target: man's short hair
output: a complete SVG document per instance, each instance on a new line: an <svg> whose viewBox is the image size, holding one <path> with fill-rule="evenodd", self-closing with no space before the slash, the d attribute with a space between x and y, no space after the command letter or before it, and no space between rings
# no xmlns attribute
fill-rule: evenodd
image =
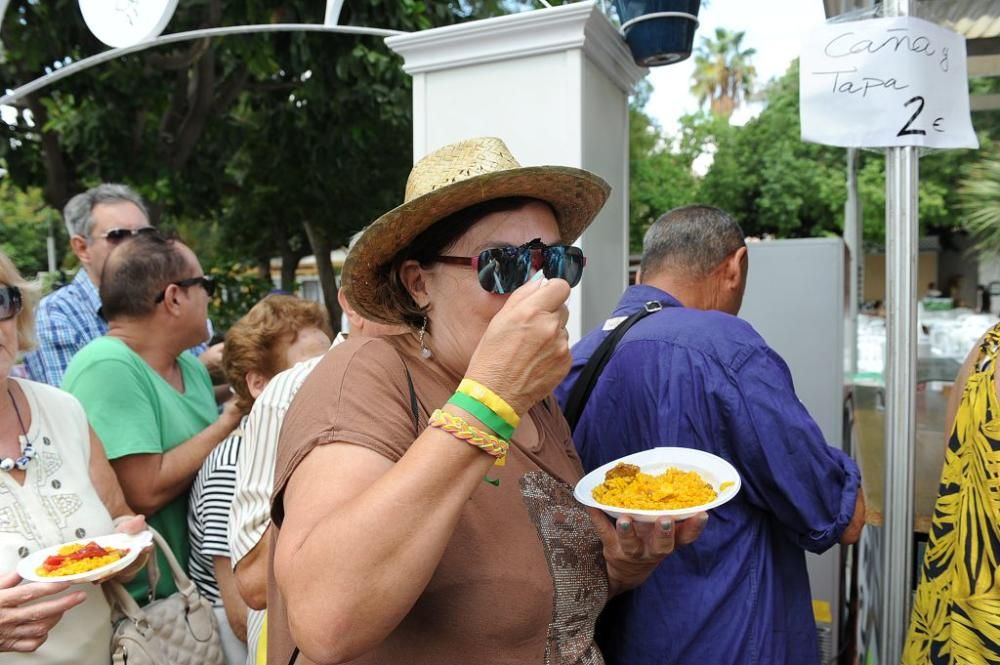
<svg viewBox="0 0 1000 665"><path fill-rule="evenodd" d="M745 239L742 229L736 221L721 209L703 205L692 205L673 209L660 217L645 233L640 268L642 276L652 276L666 268L681 271L690 277L697 278L707 275L734 252L745 245Z"/></svg>
<svg viewBox="0 0 1000 665"><path fill-rule="evenodd" d="M191 265L174 240L166 238L158 234L141 234L115 248L110 254L102 272L100 283L100 294L103 315L107 321L120 317L139 318L150 315L157 307L156 298L169 284L191 277Z"/></svg>
<svg viewBox="0 0 1000 665"><path fill-rule="evenodd" d="M70 238L76 235L89 239L95 222L92 215L93 209L100 204L111 204L127 202L134 203L148 220L149 216L148 211L141 197L133 190L126 185L110 183L103 183L71 198L63 210L63 217Z"/></svg>

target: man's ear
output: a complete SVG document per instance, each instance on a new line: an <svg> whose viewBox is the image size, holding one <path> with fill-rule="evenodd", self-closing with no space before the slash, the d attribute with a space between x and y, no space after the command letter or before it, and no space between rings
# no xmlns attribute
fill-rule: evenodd
<svg viewBox="0 0 1000 665"><path fill-rule="evenodd" d="M409 260L404 262L400 269L400 276L402 284L410 294L417 306L422 308L428 306L430 298L427 289L427 284L425 276L425 271L416 260Z"/></svg>
<svg viewBox="0 0 1000 665"><path fill-rule="evenodd" d="M177 295L181 290L181 288L174 284L169 284L164 291L164 297L160 304L164 306L169 314L176 317L180 315L180 303L178 302Z"/></svg>
<svg viewBox="0 0 1000 665"><path fill-rule="evenodd" d="M744 284L746 267L748 264L747 248L744 246L739 248L728 257L724 263L723 280L724 285L730 289L742 291Z"/></svg>
<svg viewBox="0 0 1000 665"><path fill-rule="evenodd" d="M89 246L86 239L78 235L73 235L70 239L70 248L84 266L89 266L90 261L89 250Z"/></svg>

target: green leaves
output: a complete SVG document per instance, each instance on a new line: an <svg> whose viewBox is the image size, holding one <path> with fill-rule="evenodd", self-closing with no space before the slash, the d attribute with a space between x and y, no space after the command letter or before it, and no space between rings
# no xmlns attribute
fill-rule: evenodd
<svg viewBox="0 0 1000 665"><path fill-rule="evenodd" d="M962 209L965 214L965 228L975 234L980 248L993 253L1000 253L1000 148L993 146L987 156L977 163L973 164L966 169L959 192Z"/></svg>
<svg viewBox="0 0 1000 665"><path fill-rule="evenodd" d="M800 141L798 86L798 65L795 61L784 76L770 84L764 91L766 106L759 116L744 126L714 132L715 157L711 167L702 181L698 196L699 200L723 207L734 214L749 235L773 234L778 237L808 237L842 232L843 208L846 198L846 155L843 149L806 143ZM963 164L976 154L969 151L941 151L928 154L921 159L920 220L924 231L955 228L962 223L957 191ZM863 209L864 240L881 245L885 240L885 175L883 154L876 151L862 151L860 160L859 188Z"/></svg>
<svg viewBox="0 0 1000 665"><path fill-rule="evenodd" d="M30 277L40 271L47 270L47 258L46 239L50 225L56 235L59 256L63 253L65 245L65 233L58 213L44 204L41 191L37 188L22 191L11 185L8 179L4 178L0 180L0 250L7 254L22 273Z"/></svg>

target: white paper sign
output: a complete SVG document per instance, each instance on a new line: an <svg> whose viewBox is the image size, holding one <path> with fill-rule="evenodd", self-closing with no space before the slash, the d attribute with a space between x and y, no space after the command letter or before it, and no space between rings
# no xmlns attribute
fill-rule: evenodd
<svg viewBox="0 0 1000 665"><path fill-rule="evenodd" d="M800 68L800 106L801 136L804 141L847 147L881 147L914 146L937 148L977 148L978 141L972 127L970 114L964 37L930 22L910 17L896 17L823 25L807 33L803 41Z"/></svg>
<svg viewBox="0 0 1000 665"><path fill-rule="evenodd" d="M113 47L128 47L152 39L160 35L173 15L178 0L79 0L79 5L85 22L90 30L101 42Z"/></svg>

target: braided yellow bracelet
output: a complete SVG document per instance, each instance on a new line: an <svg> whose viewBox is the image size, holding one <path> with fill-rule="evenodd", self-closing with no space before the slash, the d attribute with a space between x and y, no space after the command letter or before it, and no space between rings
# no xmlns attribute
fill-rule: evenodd
<svg viewBox="0 0 1000 665"><path fill-rule="evenodd" d="M516 429L521 418L508 403L487 387L473 379L463 379L459 385L457 392L470 396L487 407L509 424L511 428Z"/></svg>
<svg viewBox="0 0 1000 665"><path fill-rule="evenodd" d="M457 438L479 448L490 455L495 457L495 466L504 466L509 448L509 443L471 426L462 418L453 415L438 408L432 415L429 421L429 426L439 428L451 434Z"/></svg>

